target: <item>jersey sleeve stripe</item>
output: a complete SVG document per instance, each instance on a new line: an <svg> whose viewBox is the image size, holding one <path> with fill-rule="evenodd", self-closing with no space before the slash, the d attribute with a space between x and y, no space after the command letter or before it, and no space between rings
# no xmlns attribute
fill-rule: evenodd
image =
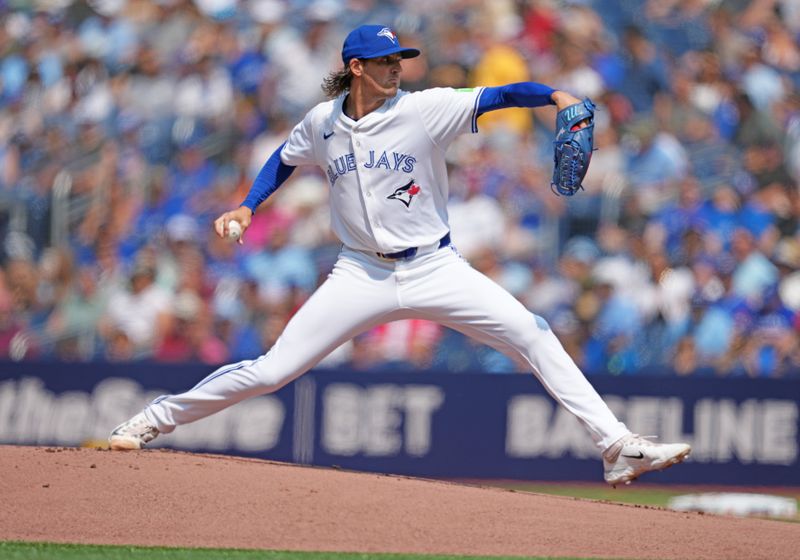
<svg viewBox="0 0 800 560"><path fill-rule="evenodd" d="M478 133L477 119L479 115L478 110L480 99L485 89L486 88L481 88L475 98L473 108L471 122L471 133Z"/></svg>

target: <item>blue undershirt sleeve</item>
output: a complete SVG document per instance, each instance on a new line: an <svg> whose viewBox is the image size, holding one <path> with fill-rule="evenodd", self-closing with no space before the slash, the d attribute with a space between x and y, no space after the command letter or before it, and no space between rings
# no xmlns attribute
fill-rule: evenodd
<svg viewBox="0 0 800 560"><path fill-rule="evenodd" d="M282 161L280 155L282 150L286 143L285 141L281 146L277 148L263 166L256 178L247 196L241 206L245 206L255 213L256 208L278 189L294 171L295 167L286 165Z"/></svg>
<svg viewBox="0 0 800 560"><path fill-rule="evenodd" d="M481 94L478 105L478 115L495 110L512 107L536 107L548 105L555 105L551 98L552 93L557 90L543 84L532 82L521 82L495 87L486 87Z"/></svg>

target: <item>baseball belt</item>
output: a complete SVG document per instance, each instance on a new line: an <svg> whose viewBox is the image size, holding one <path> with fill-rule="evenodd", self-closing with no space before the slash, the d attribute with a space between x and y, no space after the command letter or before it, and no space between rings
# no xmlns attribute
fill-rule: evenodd
<svg viewBox="0 0 800 560"><path fill-rule="evenodd" d="M411 247L401 251L390 253L375 253L381 258L389 260L406 260L415 257L419 251L420 247ZM450 236L450 232L447 232L438 242L438 248L442 248L450 245L451 241Z"/></svg>

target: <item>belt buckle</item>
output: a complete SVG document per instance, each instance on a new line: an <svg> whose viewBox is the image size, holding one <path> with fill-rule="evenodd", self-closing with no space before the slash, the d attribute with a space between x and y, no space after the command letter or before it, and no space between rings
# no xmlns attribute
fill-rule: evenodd
<svg viewBox="0 0 800 560"><path fill-rule="evenodd" d="M400 260L406 260L412 258L416 255L418 251L418 247L414 247L393 253L376 253L379 257L384 259L393 261Z"/></svg>

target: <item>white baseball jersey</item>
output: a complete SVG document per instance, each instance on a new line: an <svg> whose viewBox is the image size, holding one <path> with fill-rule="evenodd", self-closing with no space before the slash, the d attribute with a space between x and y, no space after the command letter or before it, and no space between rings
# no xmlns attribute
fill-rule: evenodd
<svg viewBox="0 0 800 560"><path fill-rule="evenodd" d="M387 253L435 243L449 230L446 206L449 194L445 155L447 148L458 134L477 131L477 106L483 88L468 90L436 88L414 93L400 91L376 110L356 121L344 114L343 105L346 94L315 106L292 131L281 153L283 163L291 166L318 165L326 175L331 189L330 199L333 231L345 245L358 250Z"/></svg>

